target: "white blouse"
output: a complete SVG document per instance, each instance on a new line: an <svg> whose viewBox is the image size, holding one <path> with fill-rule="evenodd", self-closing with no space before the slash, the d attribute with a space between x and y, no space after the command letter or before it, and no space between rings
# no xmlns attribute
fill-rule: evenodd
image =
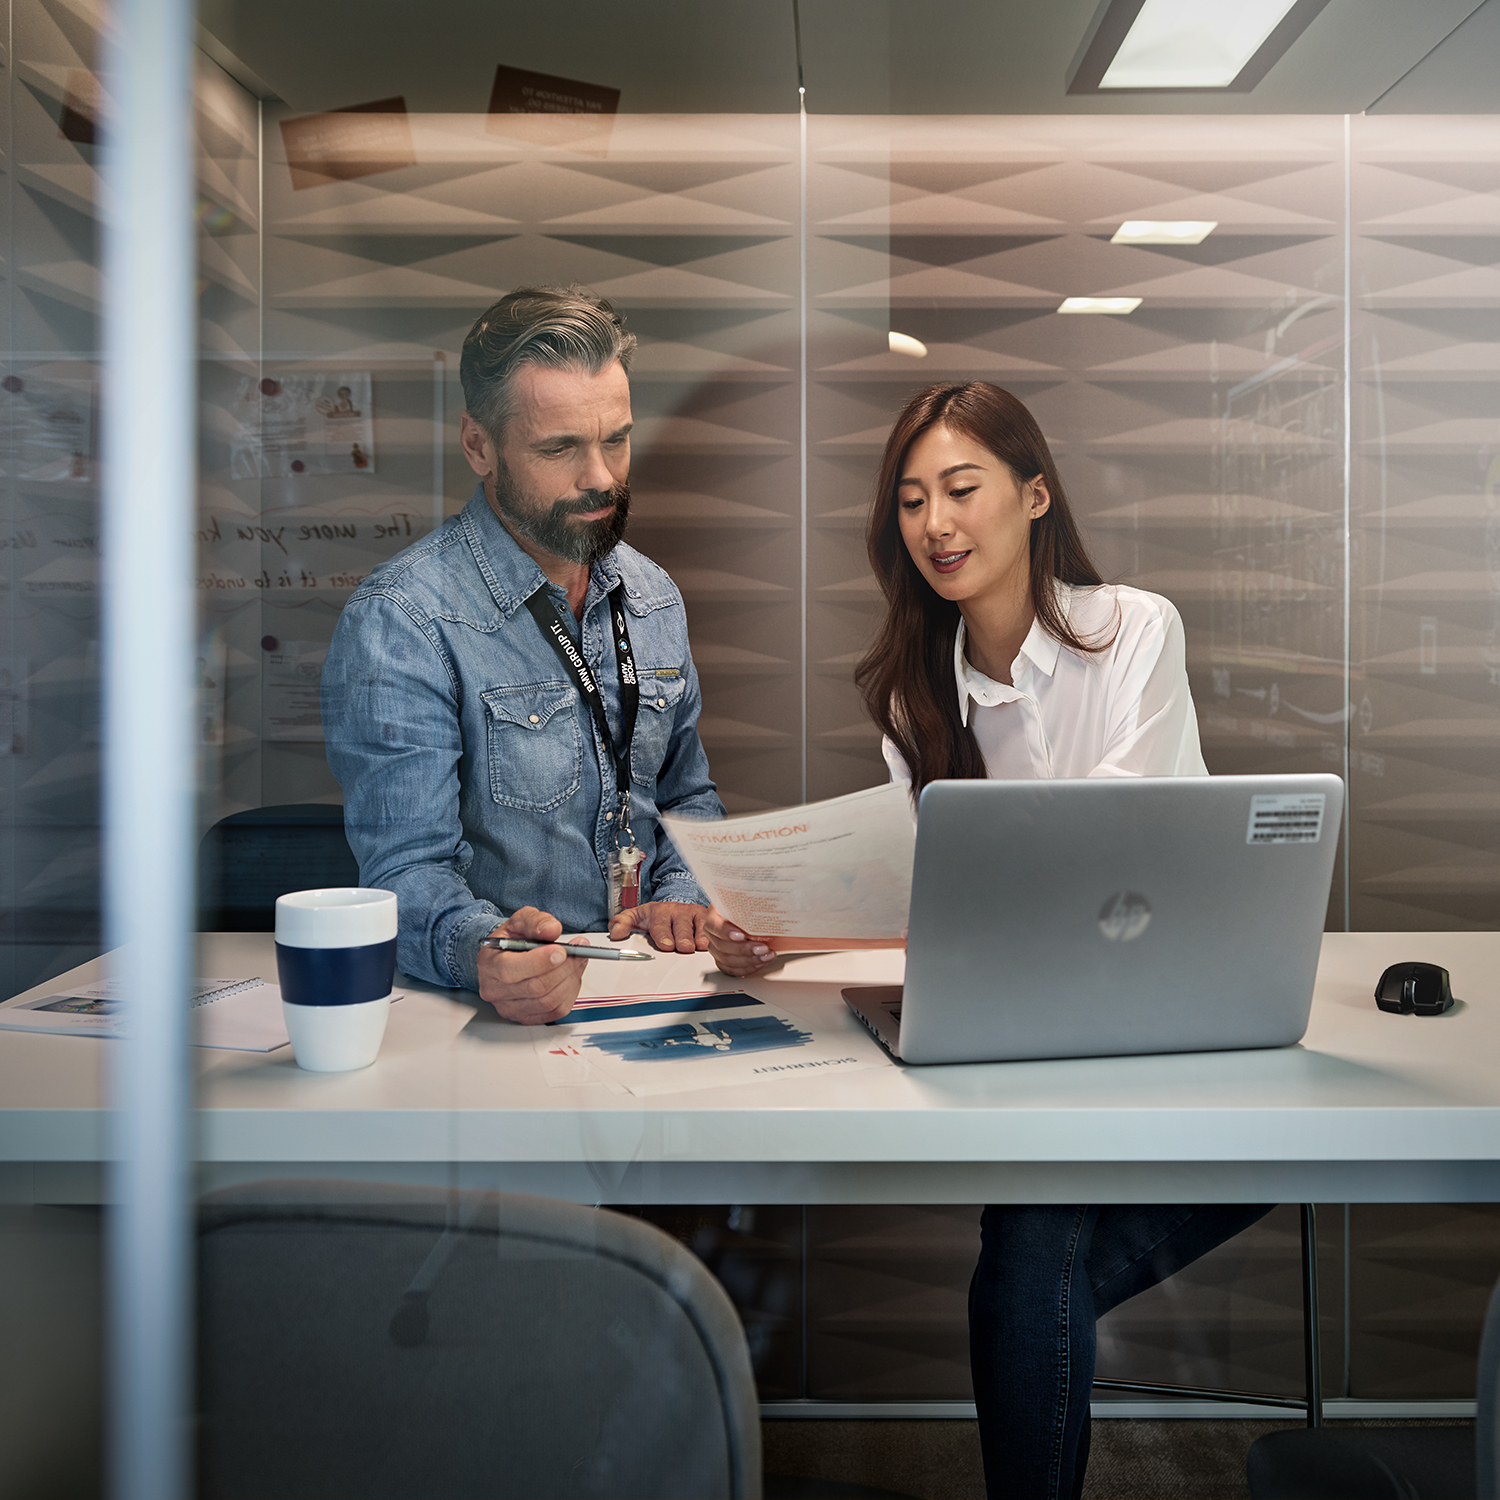
<svg viewBox="0 0 1500 1500"><path fill-rule="evenodd" d="M1038 779L1101 776L1207 776L1186 673L1184 631L1177 609L1165 598L1120 584L1074 588L1058 583L1058 602L1075 632L1085 641L1110 631L1119 617L1113 643L1099 654L1082 654L1064 647L1035 621L1010 669L1014 687L996 682L973 668L964 657L966 634L961 621L955 644L954 669L961 719L972 726L991 779ZM910 786L911 770L888 737L882 747L893 780Z"/></svg>

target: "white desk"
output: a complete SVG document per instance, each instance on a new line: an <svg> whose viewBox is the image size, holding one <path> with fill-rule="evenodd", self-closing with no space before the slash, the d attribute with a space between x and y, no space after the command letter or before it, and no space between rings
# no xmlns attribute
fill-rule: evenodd
<svg viewBox="0 0 1500 1500"><path fill-rule="evenodd" d="M1310 1027L1301 1046L1266 1051L873 1070L640 1099L595 1088L552 1089L542 1080L529 1031L502 1023L475 996L406 984L375 1067L343 1076L299 1071L286 1048L270 1054L201 1050L200 1155L209 1186L274 1173L492 1186L602 1202L757 1203L1075 1201L1500 1201L1500 934L1331 934L1325 939ZM109 1041L0 1032L0 1191L12 1201L83 1201L96 1189L105 1144L102 1067ZM747 989L846 1035L850 1049L879 1050L843 1008L839 984L899 978L899 953L804 955L741 987L711 973L706 982ZM1371 999L1375 978L1390 961L1424 958L1449 967L1460 1006L1441 1019L1380 1014ZM276 978L270 935L215 935L204 938L199 973ZM666 989L704 984L703 959L675 960ZM97 960L65 978L96 979Z"/></svg>

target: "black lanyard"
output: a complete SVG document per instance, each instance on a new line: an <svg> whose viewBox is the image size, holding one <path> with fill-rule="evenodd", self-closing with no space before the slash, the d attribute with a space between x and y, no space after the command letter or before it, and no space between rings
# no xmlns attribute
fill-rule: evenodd
<svg viewBox="0 0 1500 1500"><path fill-rule="evenodd" d="M562 614L546 586L535 591L524 601L588 704L602 740L614 761L620 814L627 830L630 780L630 751L639 708L639 688L624 612L624 585L620 582L609 595L612 629L621 688L623 741L618 746L611 733L596 678L574 641Z"/></svg>

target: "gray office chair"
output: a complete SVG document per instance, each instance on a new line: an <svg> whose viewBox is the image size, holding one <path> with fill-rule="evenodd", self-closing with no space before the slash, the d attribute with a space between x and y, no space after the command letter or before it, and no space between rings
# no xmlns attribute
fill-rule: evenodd
<svg viewBox="0 0 1500 1500"><path fill-rule="evenodd" d="M254 1184L205 1197L199 1219L200 1495L221 1500L324 1500L329 1495L365 1500L428 1495L477 1500L657 1497L760 1497L759 1411L745 1338L728 1297L688 1251L646 1223L607 1211L530 1197L350 1183L285 1181ZM445 1265L426 1295L427 1328L421 1342L397 1342L390 1325L416 1272L446 1233Z"/></svg>
<svg viewBox="0 0 1500 1500"><path fill-rule="evenodd" d="M1490 1299L1479 1346L1475 1427L1409 1428L1360 1428L1270 1433L1252 1445L1247 1458L1247 1478L1253 1500L1500 1500L1500 1291L1498 1284Z"/></svg>

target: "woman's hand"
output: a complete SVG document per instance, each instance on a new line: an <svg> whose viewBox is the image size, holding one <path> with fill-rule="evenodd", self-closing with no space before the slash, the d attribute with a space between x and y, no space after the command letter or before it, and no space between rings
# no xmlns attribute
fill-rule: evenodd
<svg viewBox="0 0 1500 1500"><path fill-rule="evenodd" d="M708 939L708 949L720 971L735 977L743 977L762 969L774 955L764 940L747 935L728 921L717 909L711 908L703 927Z"/></svg>

